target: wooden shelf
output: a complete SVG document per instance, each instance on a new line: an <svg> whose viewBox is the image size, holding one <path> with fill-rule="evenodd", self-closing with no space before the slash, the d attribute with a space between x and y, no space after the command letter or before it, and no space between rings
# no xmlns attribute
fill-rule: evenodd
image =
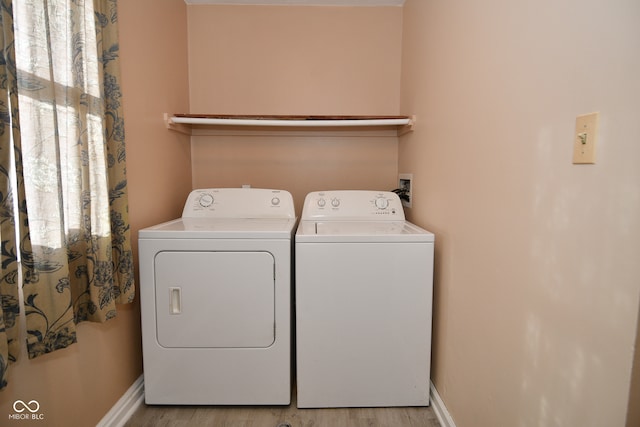
<svg viewBox="0 0 640 427"><path fill-rule="evenodd" d="M415 117L405 116L332 116L316 115L312 116L296 115L220 115L198 114L171 114L165 113L165 122L168 129L191 135L191 125L222 127L228 126L237 127L266 127L291 128L395 128L399 135L413 130Z"/></svg>

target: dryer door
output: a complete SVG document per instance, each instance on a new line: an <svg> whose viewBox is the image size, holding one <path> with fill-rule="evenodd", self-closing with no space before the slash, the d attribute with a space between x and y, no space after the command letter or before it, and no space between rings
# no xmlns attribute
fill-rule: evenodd
<svg viewBox="0 0 640 427"><path fill-rule="evenodd" d="M157 254L154 261L155 279L157 340L161 346L172 348L196 347L213 348L267 348L275 341L275 302L274 257L268 252L182 251L164 251Z"/></svg>

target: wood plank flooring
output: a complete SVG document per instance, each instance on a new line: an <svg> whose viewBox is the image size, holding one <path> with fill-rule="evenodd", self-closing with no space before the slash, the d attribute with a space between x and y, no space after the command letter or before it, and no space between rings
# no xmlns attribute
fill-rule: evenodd
<svg viewBox="0 0 640 427"><path fill-rule="evenodd" d="M294 392L292 405L286 406L258 406L254 407L226 406L168 406L142 405L126 423L124 427L269 427L441 427L431 407L366 408L297 409Z"/></svg>

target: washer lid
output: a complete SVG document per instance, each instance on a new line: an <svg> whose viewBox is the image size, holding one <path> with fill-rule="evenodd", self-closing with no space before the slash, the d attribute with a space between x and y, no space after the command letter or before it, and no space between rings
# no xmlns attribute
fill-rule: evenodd
<svg viewBox="0 0 640 427"><path fill-rule="evenodd" d="M237 238L291 238L297 219L277 218L264 218L260 219L250 218L231 218L223 219L201 218L181 218L151 227L139 230L139 238L153 238L172 239L179 238L188 239Z"/></svg>
<svg viewBox="0 0 640 427"><path fill-rule="evenodd" d="M411 242L434 242L433 234L407 221L325 221L321 222L309 221L301 221L296 234L296 242Z"/></svg>

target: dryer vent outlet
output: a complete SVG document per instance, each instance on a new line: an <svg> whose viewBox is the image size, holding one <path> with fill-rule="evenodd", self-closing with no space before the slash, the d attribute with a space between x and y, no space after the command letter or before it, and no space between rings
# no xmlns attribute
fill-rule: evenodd
<svg viewBox="0 0 640 427"><path fill-rule="evenodd" d="M399 183L398 187L399 191L398 193L400 197L403 206L406 207L411 208L413 199L412 194L412 186L413 174L399 174Z"/></svg>

